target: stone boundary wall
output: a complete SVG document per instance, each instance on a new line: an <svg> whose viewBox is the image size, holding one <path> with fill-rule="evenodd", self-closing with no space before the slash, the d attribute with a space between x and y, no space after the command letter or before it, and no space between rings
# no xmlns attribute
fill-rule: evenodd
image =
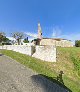
<svg viewBox="0 0 80 92"><path fill-rule="evenodd" d="M42 60L45 61L52 62L56 62L56 48L53 46L34 46L20 45L3 45L5 46L0 46L0 49L12 50L17 52L21 52L20 53L28 55Z"/></svg>
<svg viewBox="0 0 80 92"><path fill-rule="evenodd" d="M53 46L36 46L36 52L31 56L37 58L38 58L44 61L52 62L56 62L56 48Z"/></svg>
<svg viewBox="0 0 80 92"><path fill-rule="evenodd" d="M5 46L0 46L0 49L12 50L18 52L23 53L21 54L26 54L31 56L34 52L35 48L34 46L30 46L22 45L3 45Z"/></svg>

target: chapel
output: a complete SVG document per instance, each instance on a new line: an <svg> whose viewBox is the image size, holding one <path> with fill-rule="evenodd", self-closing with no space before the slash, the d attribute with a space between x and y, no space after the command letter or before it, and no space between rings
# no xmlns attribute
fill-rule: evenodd
<svg viewBox="0 0 80 92"><path fill-rule="evenodd" d="M65 39L61 38L48 38L42 37L42 30L39 22L38 24L38 35L36 45L45 45L43 46L48 45L50 45L60 47L73 47L72 41L70 40Z"/></svg>

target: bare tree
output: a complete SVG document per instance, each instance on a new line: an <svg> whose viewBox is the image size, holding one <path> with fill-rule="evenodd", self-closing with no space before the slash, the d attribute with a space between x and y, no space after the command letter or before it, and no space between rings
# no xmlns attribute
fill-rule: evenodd
<svg viewBox="0 0 80 92"><path fill-rule="evenodd" d="M24 33L22 32L15 32L11 33L11 36L17 40L18 45L20 45L21 39L24 38Z"/></svg>

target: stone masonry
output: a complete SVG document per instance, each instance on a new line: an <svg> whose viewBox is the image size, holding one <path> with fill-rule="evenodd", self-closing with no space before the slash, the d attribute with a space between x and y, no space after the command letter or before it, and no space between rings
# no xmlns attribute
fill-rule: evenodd
<svg viewBox="0 0 80 92"><path fill-rule="evenodd" d="M38 58L44 61L55 62L56 62L56 48L55 48L52 46L36 46L36 52L31 56L37 58Z"/></svg>
<svg viewBox="0 0 80 92"><path fill-rule="evenodd" d="M17 52L31 56L42 60L45 61L52 62L56 62L56 48L53 46L34 46L20 45L3 45L5 46L0 46L0 49L12 50Z"/></svg>

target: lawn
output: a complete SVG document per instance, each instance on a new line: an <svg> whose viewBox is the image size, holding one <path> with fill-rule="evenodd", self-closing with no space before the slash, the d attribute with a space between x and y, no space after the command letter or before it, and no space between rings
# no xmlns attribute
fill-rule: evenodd
<svg viewBox="0 0 80 92"><path fill-rule="evenodd" d="M65 86L69 88L71 90L73 91L71 92L80 92L80 48L75 48L76 47L72 48L57 48L57 61L56 63L52 62L54 63L45 62L41 60L25 55L20 53L8 50L0 50L0 53L4 54L14 59L22 64L23 64L28 67L32 69L40 74L42 74L52 78L57 77L58 74L61 69L64 73L63 78L63 79Z"/></svg>

